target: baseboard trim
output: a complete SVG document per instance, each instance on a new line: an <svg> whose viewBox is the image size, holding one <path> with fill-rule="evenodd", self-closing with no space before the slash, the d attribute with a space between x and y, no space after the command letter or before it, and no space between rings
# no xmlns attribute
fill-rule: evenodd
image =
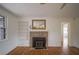
<svg viewBox="0 0 79 59"><path fill-rule="evenodd" d="M62 48L61 46L48 46L47 48L53 47ZM32 48L30 46L15 46L18 47L23 47Z"/></svg>

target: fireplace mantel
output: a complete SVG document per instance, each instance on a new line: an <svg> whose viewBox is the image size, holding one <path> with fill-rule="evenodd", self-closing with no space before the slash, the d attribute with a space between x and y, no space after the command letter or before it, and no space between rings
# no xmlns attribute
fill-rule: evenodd
<svg viewBox="0 0 79 59"><path fill-rule="evenodd" d="M33 37L45 37L46 39L46 48L48 45L48 32L46 31L31 31L30 34L30 44L31 48L33 48L32 45L32 41Z"/></svg>

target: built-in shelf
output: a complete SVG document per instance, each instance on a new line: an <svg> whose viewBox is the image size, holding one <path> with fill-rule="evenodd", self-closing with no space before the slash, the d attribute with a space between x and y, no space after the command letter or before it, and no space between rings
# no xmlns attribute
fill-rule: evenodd
<svg viewBox="0 0 79 59"><path fill-rule="evenodd" d="M28 37L28 22L26 21L19 21L19 29L18 27L19 32L18 32L20 39L27 39Z"/></svg>

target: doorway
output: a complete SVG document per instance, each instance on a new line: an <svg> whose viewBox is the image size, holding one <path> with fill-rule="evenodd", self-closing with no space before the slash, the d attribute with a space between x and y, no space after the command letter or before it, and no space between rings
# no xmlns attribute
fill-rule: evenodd
<svg viewBox="0 0 79 59"><path fill-rule="evenodd" d="M69 44L69 23L62 23L62 47L64 48L68 48Z"/></svg>

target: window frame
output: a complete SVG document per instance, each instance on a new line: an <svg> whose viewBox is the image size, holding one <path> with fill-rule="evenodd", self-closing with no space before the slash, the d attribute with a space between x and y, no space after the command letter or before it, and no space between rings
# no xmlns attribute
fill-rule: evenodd
<svg viewBox="0 0 79 59"><path fill-rule="evenodd" d="M0 20L4 23L1 25L4 27L0 27L0 30L3 32L1 33L2 39L1 37L0 41L2 41L6 39L6 28L5 24L6 26L5 17L0 15L1 18L2 16L2 20Z"/></svg>

